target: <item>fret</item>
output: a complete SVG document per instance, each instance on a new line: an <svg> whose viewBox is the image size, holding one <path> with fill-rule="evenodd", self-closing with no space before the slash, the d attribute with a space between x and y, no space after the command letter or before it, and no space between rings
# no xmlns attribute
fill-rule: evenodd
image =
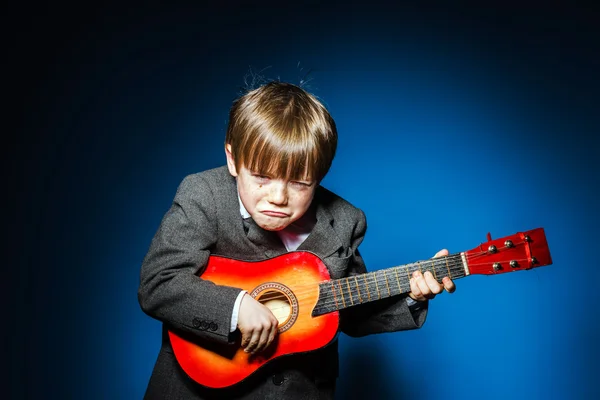
<svg viewBox="0 0 600 400"><path fill-rule="evenodd" d="M397 268L393 268L395 275L399 290L399 294L401 294L403 292L402 287L400 283L397 271Z"/></svg>
<svg viewBox="0 0 600 400"><path fill-rule="evenodd" d="M374 280L376 288L377 293L378 295L378 299L381 299L381 295L380 293L378 284L377 279L376 272L372 273Z"/></svg>
<svg viewBox="0 0 600 400"><path fill-rule="evenodd" d="M409 264L413 266L411 267L413 267L411 272L411 276L415 276L414 275L415 272L420 270L420 266L418 262L417 263L411 264Z"/></svg>
<svg viewBox="0 0 600 400"><path fill-rule="evenodd" d="M342 278L343 282L342 284L346 293L347 293L346 300L348 304L348 307L354 305L353 291L350 286L349 279L350 278Z"/></svg>
<svg viewBox="0 0 600 400"><path fill-rule="evenodd" d="M351 305L354 305L353 296L352 298L352 293L349 282L349 279L345 279L347 284L348 292L350 299Z"/></svg>
<svg viewBox="0 0 600 400"><path fill-rule="evenodd" d="M339 309L339 305L337 301L337 297L335 292L335 288L334 281L331 281L331 287L336 308Z"/></svg>
<svg viewBox="0 0 600 400"><path fill-rule="evenodd" d="M343 289L341 283L341 279L339 280L338 281L340 289L341 295L343 306L343 308L346 308L345 297L344 299Z"/></svg>
<svg viewBox="0 0 600 400"><path fill-rule="evenodd" d="M445 276L451 276L448 274L451 274L451 270L449 265L450 259L449 261L449 257L446 257L442 265L441 266L440 275Z"/></svg>
<svg viewBox="0 0 600 400"><path fill-rule="evenodd" d="M380 299L375 295L378 293L377 288L377 281L374 272L369 272L371 273L366 273L364 279L365 283L365 287L367 291L368 297L368 301L374 301Z"/></svg>
<svg viewBox="0 0 600 400"><path fill-rule="evenodd" d="M435 279L437 282L441 282L441 279L444 277L437 277L439 276L439 272L438 270L440 259L433 259L435 260L431 260L432 270L432 274L433 274Z"/></svg>
<svg viewBox="0 0 600 400"><path fill-rule="evenodd" d="M388 291L388 297L392 296L392 295L389 284L386 273L385 274L385 270L382 270L383 274L386 284Z"/></svg>
<svg viewBox="0 0 600 400"><path fill-rule="evenodd" d="M465 273L462 261L460 254L458 254L458 255L454 257L454 264L453 275L452 279L457 279L465 276Z"/></svg>
<svg viewBox="0 0 600 400"><path fill-rule="evenodd" d="M401 289L398 285L394 286L395 281L396 282L393 276L388 278L388 284L391 290L391 292L390 296L399 294L400 292L401 294ZM394 273L392 268L385 271L389 271L392 275Z"/></svg>
<svg viewBox="0 0 600 400"><path fill-rule="evenodd" d="M361 292L360 294L360 289L357 277L355 274L354 278L357 290L359 301L361 303L363 302Z"/></svg>
<svg viewBox="0 0 600 400"><path fill-rule="evenodd" d="M443 278L444 276L448 276L449 271L448 264L448 258L450 257L445 257L443 258L445 259L440 261L438 274Z"/></svg>
<svg viewBox="0 0 600 400"><path fill-rule="evenodd" d="M401 275L398 274L398 269L399 271L400 267L395 267L394 269L396 277L397 282L399 287L399 294L401 294L410 291L409 288L409 280L405 278L401 278Z"/></svg>
<svg viewBox="0 0 600 400"><path fill-rule="evenodd" d="M451 264L453 261L450 257L446 257L444 261L445 261L443 265L442 266L443 271L442 275L451 277L452 275L452 268Z"/></svg>
<svg viewBox="0 0 600 400"><path fill-rule="evenodd" d="M412 277L412 275L410 271L408 265L407 268L407 281L406 279L407 285L407 290L405 291L410 292L411 290L410 285Z"/></svg>
<svg viewBox="0 0 600 400"><path fill-rule="evenodd" d="M395 269L391 268L393 269L390 269L386 270L386 276L388 275L387 273L389 270L389 273L395 275L391 277L390 278L389 276L387 281L390 289L390 296L397 295L401 293L402 293L402 289L397 279L393 279L398 277L395 273ZM393 284L396 283L396 285Z"/></svg>
<svg viewBox="0 0 600 400"><path fill-rule="evenodd" d="M446 265L448 273L448 278L449 276L452 280L452 276L448 263L448 258L450 257L446 257Z"/></svg>
<svg viewBox="0 0 600 400"><path fill-rule="evenodd" d="M367 278L368 274L363 274L363 278L365 282L365 286L367 290L368 297L368 301L371 301L371 297L369 287L369 283L368 285Z"/></svg>

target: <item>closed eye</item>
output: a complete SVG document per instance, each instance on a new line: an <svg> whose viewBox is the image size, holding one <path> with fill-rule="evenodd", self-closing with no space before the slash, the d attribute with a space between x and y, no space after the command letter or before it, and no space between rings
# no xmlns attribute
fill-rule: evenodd
<svg viewBox="0 0 600 400"><path fill-rule="evenodd" d="M261 174L256 173L252 173L252 177L256 179L258 181L262 183L266 183L267 182L271 179L269 176Z"/></svg>
<svg viewBox="0 0 600 400"><path fill-rule="evenodd" d="M307 188L312 186L312 182L293 181L292 181L291 182L292 184L298 186L303 187L307 187Z"/></svg>

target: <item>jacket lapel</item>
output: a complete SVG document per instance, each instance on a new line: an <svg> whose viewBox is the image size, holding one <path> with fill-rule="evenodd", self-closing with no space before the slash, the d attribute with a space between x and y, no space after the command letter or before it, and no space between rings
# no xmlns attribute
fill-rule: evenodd
<svg viewBox="0 0 600 400"><path fill-rule="evenodd" d="M247 235L248 239L260 249L264 253L266 257L271 258L286 253L287 251L284 245L277 234L274 232L265 230L259 227L251 217L244 220L244 227L248 230Z"/></svg>
<svg viewBox="0 0 600 400"><path fill-rule="evenodd" d="M343 246L342 242L333 228L333 224L334 218L326 207L322 203L317 203L317 208L316 213L317 221L312 231L305 241L299 246L297 250L311 251L323 259L339 251Z"/></svg>

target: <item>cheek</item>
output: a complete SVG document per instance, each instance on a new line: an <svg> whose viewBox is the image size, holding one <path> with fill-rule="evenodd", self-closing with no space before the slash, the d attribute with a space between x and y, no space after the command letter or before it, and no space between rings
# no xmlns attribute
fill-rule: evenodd
<svg viewBox="0 0 600 400"><path fill-rule="evenodd" d="M244 203L248 203L249 207L250 205L254 206L258 201L257 190L254 188L244 188L246 189L240 191L240 195L242 198Z"/></svg>
<svg viewBox="0 0 600 400"><path fill-rule="evenodd" d="M312 199L312 194L310 193L295 193L295 194L291 196L291 200L297 209L305 211L310 206Z"/></svg>
<svg viewBox="0 0 600 400"><path fill-rule="evenodd" d="M249 199L255 204L257 204L267 197L266 192L264 188L260 186L256 186L252 188L247 192Z"/></svg>

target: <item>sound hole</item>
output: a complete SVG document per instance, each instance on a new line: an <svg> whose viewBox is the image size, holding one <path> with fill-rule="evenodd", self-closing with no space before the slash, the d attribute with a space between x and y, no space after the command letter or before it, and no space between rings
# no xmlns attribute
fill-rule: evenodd
<svg viewBox="0 0 600 400"><path fill-rule="evenodd" d="M274 282L267 282L257 287L251 292L251 296L270 309L278 321L278 332L282 333L290 329L298 317L299 309L298 300L292 291L286 286L280 283Z"/></svg>
<svg viewBox="0 0 600 400"><path fill-rule="evenodd" d="M283 293L276 291L269 291L259 296L258 301L270 309L279 322L279 326L283 326L289 319L291 315L292 309L289 299Z"/></svg>

